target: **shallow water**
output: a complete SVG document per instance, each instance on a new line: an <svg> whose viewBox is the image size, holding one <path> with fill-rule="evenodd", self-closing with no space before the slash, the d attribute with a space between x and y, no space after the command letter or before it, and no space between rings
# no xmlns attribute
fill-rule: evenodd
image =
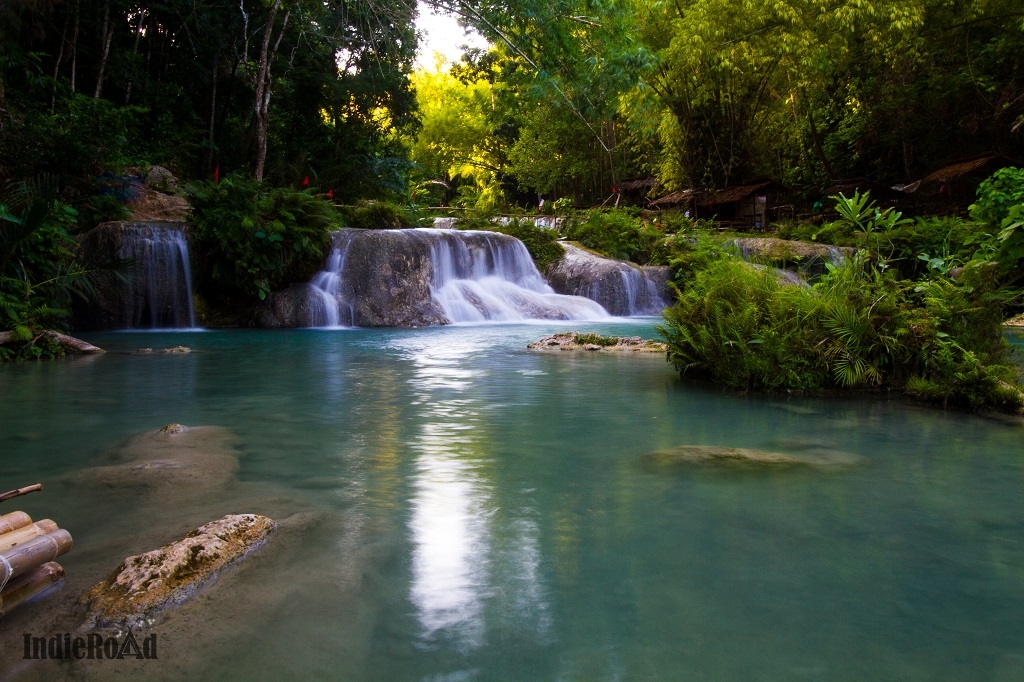
<svg viewBox="0 0 1024 682"><path fill-rule="evenodd" d="M566 328L651 337L653 320L627 323L499 325L403 330L314 330L92 335L87 339L111 351L97 358L0 366L0 481L5 489L41 480L48 490L3 505L59 521L76 538L75 550L61 560L70 575L63 591L0 621L0 666L17 678L173 679L536 680L737 679L780 680L1024 680L1024 426L885 399L787 399L732 395L681 383L661 357L530 352L525 343ZM154 548L229 512L260 512L282 520L282 527L256 555L225 573L206 595L152 624L162 639L158 662L85 661L75 665L20 662L22 633L64 632L71 620L57 614L129 554ZM170 422L227 427L240 437L238 481L176 504L144 488L84 484L75 472L109 463L125 440ZM651 468L644 454L679 445L718 445L785 452L821 448L863 457L857 466L766 471L717 467ZM193 347L189 355L132 355L132 348Z"/></svg>

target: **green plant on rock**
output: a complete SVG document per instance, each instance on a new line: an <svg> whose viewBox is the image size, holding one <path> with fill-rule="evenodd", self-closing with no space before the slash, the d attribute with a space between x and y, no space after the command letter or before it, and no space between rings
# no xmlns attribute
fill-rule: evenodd
<svg viewBox="0 0 1024 682"><path fill-rule="evenodd" d="M330 231L340 225L340 219L328 201L316 196L312 190L300 191L287 188L274 188L237 176L230 176L217 183L209 182L193 184L189 189L195 227L193 237L197 247L197 283L205 298L213 303L250 302L257 298L264 299L268 293L307 279L321 266Z"/></svg>

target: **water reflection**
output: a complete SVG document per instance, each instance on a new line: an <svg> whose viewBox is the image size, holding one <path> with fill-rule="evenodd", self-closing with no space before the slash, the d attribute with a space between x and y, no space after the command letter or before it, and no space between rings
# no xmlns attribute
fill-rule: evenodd
<svg viewBox="0 0 1024 682"><path fill-rule="evenodd" d="M541 579L540 531L529 507L500 510L495 495L494 429L483 399L487 374L473 367L472 344L429 344L429 340L406 353L414 369L409 381L419 408L419 429L411 448L416 452L410 525L413 542L413 571L410 595L419 625L421 644L451 646L465 654L486 644L490 629L501 628L501 638L509 632L530 639L548 639L551 624Z"/></svg>

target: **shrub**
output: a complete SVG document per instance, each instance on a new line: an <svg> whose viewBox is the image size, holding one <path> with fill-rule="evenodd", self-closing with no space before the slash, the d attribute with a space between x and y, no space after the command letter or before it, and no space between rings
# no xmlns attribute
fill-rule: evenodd
<svg viewBox="0 0 1024 682"><path fill-rule="evenodd" d="M346 219L349 224L354 227L369 229L398 229L411 227L415 225L417 221L409 211L391 203L381 201L367 200L347 209Z"/></svg>
<svg viewBox="0 0 1024 682"><path fill-rule="evenodd" d="M330 231L340 225L339 217L328 202L315 196L311 190L299 191L287 188L274 188L237 176L230 176L217 183L205 182L192 185L189 189L195 227L193 238L196 245L197 283L205 298L213 303L264 299L269 292L306 279L321 266Z"/></svg>
<svg viewBox="0 0 1024 682"><path fill-rule="evenodd" d="M969 264L958 282L943 278L913 283L877 267L860 255L843 265L833 267L811 288L783 285L770 269L758 269L728 257L715 260L690 280L674 306L665 312L665 323L659 329L669 345L668 358L682 374L701 376L735 389L815 391L825 389L885 387L902 390L919 398L974 408L988 407L1017 408L1022 404L1016 368L1009 362L1007 345L1001 334L1001 310L995 290L997 279L993 268L980 264Z"/></svg>
<svg viewBox="0 0 1024 682"><path fill-rule="evenodd" d="M1024 169L1011 167L998 170L979 185L977 192L978 200L970 206L970 216L988 227L997 234L983 245L981 251L986 257L991 254L1003 265L1004 269L1011 269L1024 258Z"/></svg>
<svg viewBox="0 0 1024 682"><path fill-rule="evenodd" d="M589 248L611 257L646 264L650 263L653 250L662 237L661 233L634 215L638 211L625 209L593 210L583 219L574 219L568 220L562 230L564 235L571 240L577 241Z"/></svg>
<svg viewBox="0 0 1024 682"><path fill-rule="evenodd" d="M485 229L515 237L524 243L538 270L543 272L553 263L561 259L564 254L564 249L557 243L557 234L554 230L537 227L534 223L526 219L512 219L507 224L491 223L482 228L463 226L461 221L457 224L460 229Z"/></svg>

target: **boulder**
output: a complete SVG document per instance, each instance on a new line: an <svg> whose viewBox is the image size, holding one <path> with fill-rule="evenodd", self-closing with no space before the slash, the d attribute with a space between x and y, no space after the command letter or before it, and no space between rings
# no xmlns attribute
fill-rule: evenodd
<svg viewBox="0 0 1024 682"><path fill-rule="evenodd" d="M168 169L158 165L154 165L150 169L145 178L145 187L163 192L174 191L178 189L178 182L176 177Z"/></svg>
<svg viewBox="0 0 1024 682"><path fill-rule="evenodd" d="M189 599L228 565L244 557L263 544L276 525L270 518L254 514L232 514L202 526L189 533L182 539L155 550L126 558L110 577L88 590L80 600L87 610L86 627L93 628L130 627L142 625L161 610Z"/></svg>
<svg viewBox="0 0 1024 682"><path fill-rule="evenodd" d="M733 241L745 261L758 263L781 264L806 276L815 276L824 273L826 263L838 263L854 254L856 249L849 247L838 247L830 245L787 240L775 238L740 238Z"/></svg>
<svg viewBox="0 0 1024 682"><path fill-rule="evenodd" d="M659 314L665 307L667 282L670 276L670 267L648 266L642 267L630 262L617 260L601 256L571 243L563 243L565 255L549 267L545 275L549 285L558 293L587 297L603 306L610 314L619 316L645 314Z"/></svg>

